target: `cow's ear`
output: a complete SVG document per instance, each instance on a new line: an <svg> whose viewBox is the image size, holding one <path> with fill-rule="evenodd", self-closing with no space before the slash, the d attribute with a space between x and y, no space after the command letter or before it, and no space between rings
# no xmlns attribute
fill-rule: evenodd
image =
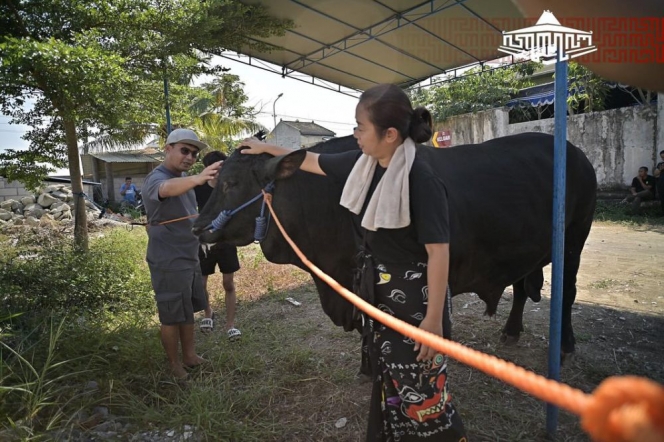
<svg viewBox="0 0 664 442"><path fill-rule="evenodd" d="M264 171L266 177L271 180L276 180L288 178L296 172L304 161L306 154L306 150L298 149L291 153L284 155L275 157L265 162Z"/></svg>

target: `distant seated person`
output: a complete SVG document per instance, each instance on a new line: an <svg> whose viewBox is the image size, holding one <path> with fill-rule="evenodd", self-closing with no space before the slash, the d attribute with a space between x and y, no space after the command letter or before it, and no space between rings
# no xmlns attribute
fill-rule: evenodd
<svg viewBox="0 0 664 442"><path fill-rule="evenodd" d="M132 182L132 177L127 177L122 185L120 189L120 193L123 197L123 201L132 205L136 205L136 195L138 191L136 187Z"/></svg>
<svg viewBox="0 0 664 442"><path fill-rule="evenodd" d="M632 202L632 210L635 214L639 210L641 202L654 199L654 189L655 181L654 177L648 174L648 168L644 166L639 168L638 176L633 179L630 189L631 194L624 199L623 202Z"/></svg>
<svg viewBox="0 0 664 442"><path fill-rule="evenodd" d="M664 150L659 152L661 161L657 163L654 173L656 180L657 195L661 203L661 210L662 208L661 216L664 216Z"/></svg>

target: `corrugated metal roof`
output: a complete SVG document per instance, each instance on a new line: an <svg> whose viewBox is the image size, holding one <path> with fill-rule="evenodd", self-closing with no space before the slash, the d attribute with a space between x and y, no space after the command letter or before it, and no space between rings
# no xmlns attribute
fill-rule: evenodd
<svg viewBox="0 0 664 442"><path fill-rule="evenodd" d="M280 121L294 128L299 131L301 135L318 136L336 136L335 132L328 129L313 122L287 121Z"/></svg>
<svg viewBox="0 0 664 442"><path fill-rule="evenodd" d="M149 163L162 162L165 156L163 152L146 153L145 151L140 151L136 152L114 152L92 153L91 156L105 162L112 163Z"/></svg>
<svg viewBox="0 0 664 442"><path fill-rule="evenodd" d="M247 47L228 48L245 57L238 59L222 53L222 57L261 67L251 59L268 62L280 67L280 75L310 82L302 74L312 77L311 83L332 89L355 96L361 91L380 83L392 83L404 87L411 86L435 75L504 56L498 49L502 42L502 31L510 31L534 24L537 16L526 20L511 0L357 0L340 2L307 0L243 0L243 2L262 5L275 17L294 20L296 26L281 36L259 37L255 39L273 46L271 50L261 51Z"/></svg>
<svg viewBox="0 0 664 442"><path fill-rule="evenodd" d="M71 179L70 176L47 176L43 181L48 182L71 183ZM82 181L83 184L92 185L100 185L101 183L84 179Z"/></svg>

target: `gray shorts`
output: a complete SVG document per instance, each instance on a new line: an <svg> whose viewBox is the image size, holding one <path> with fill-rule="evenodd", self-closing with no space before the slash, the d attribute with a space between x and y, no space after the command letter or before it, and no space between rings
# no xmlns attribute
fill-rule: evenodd
<svg viewBox="0 0 664 442"><path fill-rule="evenodd" d="M151 278L158 310L161 325L194 324L194 313L203 310L207 307L207 297L204 290L200 268L180 271L151 271Z"/></svg>

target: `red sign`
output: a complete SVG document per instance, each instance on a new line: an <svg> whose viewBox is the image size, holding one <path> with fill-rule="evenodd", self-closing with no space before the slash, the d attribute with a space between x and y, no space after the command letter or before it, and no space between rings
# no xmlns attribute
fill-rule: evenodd
<svg viewBox="0 0 664 442"><path fill-rule="evenodd" d="M452 145L451 138L451 131L438 131L433 133L432 141L433 145L438 148L449 147Z"/></svg>

